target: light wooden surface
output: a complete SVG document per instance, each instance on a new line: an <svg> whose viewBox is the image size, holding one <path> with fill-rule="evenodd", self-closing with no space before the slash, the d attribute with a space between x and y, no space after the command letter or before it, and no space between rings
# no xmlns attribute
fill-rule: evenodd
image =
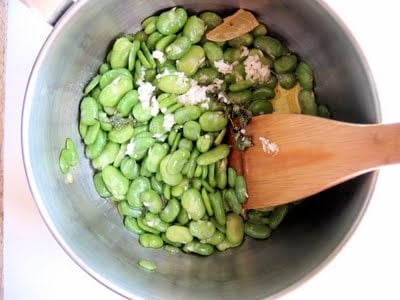
<svg viewBox="0 0 400 300"><path fill-rule="evenodd" d="M245 206L247 208L255 208L268 207L287 203L302 199L379 167L400 162L400 123L385 125L381 124L361 125L335 121L312 116L289 114L272 114L254 117L246 129L246 133L252 137L254 145L241 154L243 174L247 183L249 199ZM262 141L266 140L277 145L279 150L274 153L269 153Z"/></svg>
<svg viewBox="0 0 400 300"><path fill-rule="evenodd" d="M0 252L1 256L0 267L0 284L1 296L3 293L3 135L3 119L5 92L4 69L4 59L6 39L6 19L7 15L6 10L7 5L6 0L0 0Z"/></svg>

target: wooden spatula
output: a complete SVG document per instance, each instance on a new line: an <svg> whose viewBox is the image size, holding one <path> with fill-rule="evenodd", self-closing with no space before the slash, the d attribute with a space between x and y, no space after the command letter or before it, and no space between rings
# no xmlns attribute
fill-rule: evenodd
<svg viewBox="0 0 400 300"><path fill-rule="evenodd" d="M353 124L309 116L292 114L271 114L253 117L246 129L246 134L252 137L254 145L243 152L233 148L230 158L230 163L245 176L249 197L244 209L268 207L292 202L312 195L364 173L382 166L396 163L400 163L400 124L383 125L379 124L369 125Z"/></svg>

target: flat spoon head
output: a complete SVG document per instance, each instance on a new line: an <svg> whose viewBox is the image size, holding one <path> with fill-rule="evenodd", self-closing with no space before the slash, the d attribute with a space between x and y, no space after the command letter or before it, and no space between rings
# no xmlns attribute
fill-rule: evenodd
<svg viewBox="0 0 400 300"><path fill-rule="evenodd" d="M271 114L253 117L246 129L246 135L251 136L254 146L249 148L242 152L233 148L229 163L239 170L246 179L249 198L245 205L245 209L258 208L274 206L296 201L307 197L383 165L400 162L400 124L386 125L366 125L345 123L311 116L291 114Z"/></svg>

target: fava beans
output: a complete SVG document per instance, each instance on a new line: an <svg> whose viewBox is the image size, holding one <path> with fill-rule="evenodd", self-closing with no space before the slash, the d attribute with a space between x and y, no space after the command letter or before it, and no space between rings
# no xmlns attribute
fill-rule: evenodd
<svg viewBox="0 0 400 300"><path fill-rule="evenodd" d="M147 248L163 248L171 253L183 252L203 256L211 255L215 249L221 251L240 246L246 238L267 239L288 214L289 206L280 206L263 210L242 210L248 197L245 179L240 172L228 164L231 147L236 147L228 140L229 126L234 123L243 139L234 138L238 148L243 150L250 145L251 137L246 137L243 129L252 116L275 112L277 84L286 89L299 88L298 100L302 113L329 117L329 111L325 105L318 103L313 89L315 78L311 66L299 56L293 53L262 24L240 36L226 42L207 41L206 33L224 21L216 12L204 12L198 15L190 15L183 7L176 7L148 17L141 22L141 31L116 38L107 56L85 86L79 107L78 128L84 147L84 152L94 169L93 184L99 196L114 202L127 230L139 236L139 244ZM60 151L59 166L62 173L68 174L78 163L77 149L68 138L65 147ZM155 265L142 259L137 265L147 270L155 270Z"/></svg>

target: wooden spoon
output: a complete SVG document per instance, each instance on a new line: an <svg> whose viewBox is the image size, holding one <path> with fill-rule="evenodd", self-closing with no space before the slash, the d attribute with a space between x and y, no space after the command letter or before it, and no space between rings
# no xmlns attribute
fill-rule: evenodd
<svg viewBox="0 0 400 300"><path fill-rule="evenodd" d="M296 201L312 195L362 174L382 166L396 163L400 163L400 123L388 125L377 124L371 125L353 124L316 117L292 114L270 114L253 117L246 130L246 135L251 135L254 145L243 152L233 148L229 161L245 177L247 185L249 198L243 208L247 209L269 207Z"/></svg>

